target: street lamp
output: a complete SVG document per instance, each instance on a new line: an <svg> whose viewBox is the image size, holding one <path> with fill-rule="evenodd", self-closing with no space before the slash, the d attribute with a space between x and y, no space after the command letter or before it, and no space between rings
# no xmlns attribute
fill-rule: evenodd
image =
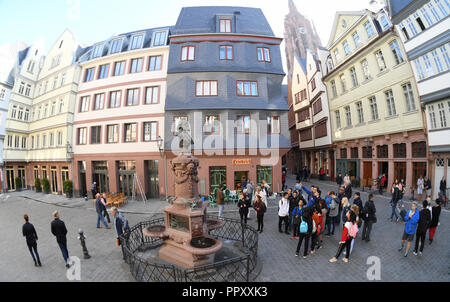
<svg viewBox="0 0 450 302"><path fill-rule="evenodd" d="M160 135L159 137L158 135L157 141L158 149L159 149L160 155L164 160L164 180L165 188L166 202L168 198L167 183L167 168L166 159L166 155L164 151L164 146L163 142L164 142Z"/></svg>

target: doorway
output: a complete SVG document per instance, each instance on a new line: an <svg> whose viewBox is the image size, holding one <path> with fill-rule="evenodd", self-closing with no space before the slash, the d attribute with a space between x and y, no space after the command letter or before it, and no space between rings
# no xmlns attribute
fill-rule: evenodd
<svg viewBox="0 0 450 302"><path fill-rule="evenodd" d="M51 166L50 170L51 182L50 180L51 191L53 194L57 194L58 192L57 181L58 175L56 166Z"/></svg>
<svg viewBox="0 0 450 302"><path fill-rule="evenodd" d="M26 180L25 167L23 166L18 166L18 176L21 180L21 189L26 189L27 185L26 187Z"/></svg>
<svg viewBox="0 0 450 302"><path fill-rule="evenodd" d="M15 191L15 185L14 168L11 166L7 166L6 169L7 186L8 190L13 191Z"/></svg>
<svg viewBox="0 0 450 302"><path fill-rule="evenodd" d="M243 189L242 187L242 183L243 179L248 180L248 171L236 171L234 174L234 190L238 191Z"/></svg>
<svg viewBox="0 0 450 302"><path fill-rule="evenodd" d="M133 192L133 181L134 175L136 172L136 162L134 161L119 161L119 174L120 192L124 194L126 196L132 196Z"/></svg>
<svg viewBox="0 0 450 302"><path fill-rule="evenodd" d="M108 169L107 162L105 161L94 161L93 163L92 161L93 171L93 182L96 182L96 192L102 193L109 192L109 182Z"/></svg>
<svg viewBox="0 0 450 302"><path fill-rule="evenodd" d="M371 185L372 187L372 162L365 162L367 161L363 162L363 184L370 187Z"/></svg>
<svg viewBox="0 0 450 302"><path fill-rule="evenodd" d="M399 182L400 181L403 179L406 183L406 162L394 162L394 182L396 178Z"/></svg>
<svg viewBox="0 0 450 302"><path fill-rule="evenodd" d="M148 160L147 163L147 168L148 186L148 190L149 190L148 194L147 194L149 198L158 198L159 196L159 179L158 164L158 160Z"/></svg>
<svg viewBox="0 0 450 302"><path fill-rule="evenodd" d="M226 184L226 167L224 166L211 166L213 167L209 167L210 188L210 194L211 194L223 184Z"/></svg>

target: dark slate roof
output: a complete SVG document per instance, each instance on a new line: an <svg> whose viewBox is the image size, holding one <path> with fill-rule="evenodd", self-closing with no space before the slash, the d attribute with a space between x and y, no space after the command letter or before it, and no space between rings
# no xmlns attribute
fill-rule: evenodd
<svg viewBox="0 0 450 302"><path fill-rule="evenodd" d="M390 0L389 3L390 4L391 16L395 16L396 15L402 10L414 1L415 0Z"/></svg>
<svg viewBox="0 0 450 302"><path fill-rule="evenodd" d="M182 8L175 26L172 32L174 35L203 33L216 33L216 15L229 15L234 16L237 21L237 25L234 32L236 33L257 35L274 36L274 34L261 9L257 8L226 6L200 6L196 7L186 7Z"/></svg>
<svg viewBox="0 0 450 302"><path fill-rule="evenodd" d="M151 39L154 31L166 29L170 29L168 35L170 37L171 30L174 26L165 26L167 27L162 27L146 29L129 32L116 35L110 37L104 41L95 43L94 44L83 49L78 49L77 52L78 61L81 63L91 60L91 51L94 47L96 45L100 43L105 43L103 50L102 56L108 55L111 42L115 39L121 37L125 38L120 52L119 53L127 52L131 37L134 34L141 33L145 33L144 40L142 48L147 48L151 47ZM169 45L169 39L166 44Z"/></svg>
<svg viewBox="0 0 450 302"><path fill-rule="evenodd" d="M18 57L18 65L21 65L23 61L27 56L28 53L31 48L32 47L28 47L24 49L20 51L19 50Z"/></svg>
<svg viewBox="0 0 450 302"><path fill-rule="evenodd" d="M297 56L295 56L295 58L298 62L302 68L305 73L306 73L306 60L305 58L301 58Z"/></svg>

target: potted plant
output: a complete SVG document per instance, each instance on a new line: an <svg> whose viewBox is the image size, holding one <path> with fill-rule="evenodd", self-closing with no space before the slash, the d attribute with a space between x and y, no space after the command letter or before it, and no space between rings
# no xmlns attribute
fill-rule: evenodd
<svg viewBox="0 0 450 302"><path fill-rule="evenodd" d="M71 180L65 180L63 183L63 191L65 195L66 193L66 197L71 198L72 198L73 189L73 185Z"/></svg>
<svg viewBox="0 0 450 302"><path fill-rule="evenodd" d="M34 184L36 192L41 192L42 190L41 186L41 182L39 178L35 178L35 180Z"/></svg>
<svg viewBox="0 0 450 302"><path fill-rule="evenodd" d="M22 185L22 181L20 177L16 177L18 178L15 178L15 184L16 190L17 192L21 191Z"/></svg>
<svg viewBox="0 0 450 302"><path fill-rule="evenodd" d="M43 191L45 194L49 194L50 192L50 186L49 182L47 178L43 178L45 179L42 179L42 187Z"/></svg>

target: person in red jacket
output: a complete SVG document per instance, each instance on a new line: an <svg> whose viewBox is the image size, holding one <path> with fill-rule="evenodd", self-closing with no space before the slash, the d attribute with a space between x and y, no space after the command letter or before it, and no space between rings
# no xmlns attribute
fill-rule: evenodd
<svg viewBox="0 0 450 302"><path fill-rule="evenodd" d="M356 216L356 214L352 211L348 211L346 215L347 219L347 221L344 226L342 235L341 240L339 243L339 247L335 257L334 257L328 261L331 262L336 262L345 247L346 249L346 255L343 259L344 262L348 262L348 261L350 253L351 242L355 238L351 236L352 231L351 233L352 228L356 228L357 231Z"/></svg>

